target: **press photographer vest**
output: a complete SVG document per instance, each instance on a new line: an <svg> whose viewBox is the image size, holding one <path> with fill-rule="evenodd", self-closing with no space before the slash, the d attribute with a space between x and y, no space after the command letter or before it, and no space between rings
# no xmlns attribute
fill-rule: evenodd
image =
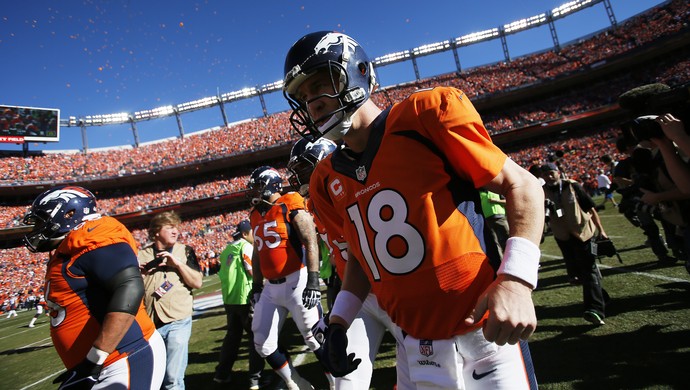
<svg viewBox="0 0 690 390"><path fill-rule="evenodd" d="M193 309L193 301L192 288L186 285L178 271L172 267L163 267L155 272L144 276L145 293L144 298L144 304L149 315L159 327L160 324L165 324L191 316ZM185 244L175 243L171 252L175 258L187 263L189 255L189 251ZM148 246L140 251L138 256L140 264L144 264L155 258L153 246ZM166 279L174 285L161 299L154 294L155 290L164 283Z"/></svg>
<svg viewBox="0 0 690 390"><path fill-rule="evenodd" d="M573 187L574 181L565 179L561 179L561 184L560 193L552 190L548 187L544 186L545 196L556 204L556 208L559 208L562 212L562 216L551 215L549 223L554 236L558 240L565 241L570 239L576 237L583 242L588 240L593 237L596 231L596 227L591 218L591 214L582 210Z"/></svg>

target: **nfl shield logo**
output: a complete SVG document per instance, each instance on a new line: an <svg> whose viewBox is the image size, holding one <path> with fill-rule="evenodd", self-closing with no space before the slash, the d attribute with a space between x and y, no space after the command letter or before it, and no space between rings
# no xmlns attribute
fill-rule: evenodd
<svg viewBox="0 0 690 390"><path fill-rule="evenodd" d="M419 349L421 354L427 357L431 356L433 353L433 347L432 340L419 340L420 344L419 345Z"/></svg>
<svg viewBox="0 0 690 390"><path fill-rule="evenodd" d="M367 176L366 169L364 166L361 166L356 169L356 176L359 181L361 181L365 180Z"/></svg>

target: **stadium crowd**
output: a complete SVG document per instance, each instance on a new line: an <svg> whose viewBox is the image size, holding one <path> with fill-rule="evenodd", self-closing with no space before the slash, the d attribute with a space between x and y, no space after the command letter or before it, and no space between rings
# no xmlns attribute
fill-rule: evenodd
<svg viewBox="0 0 690 390"><path fill-rule="evenodd" d="M169 141L165 141L137 148L111 150L84 154L79 152L41 155L24 158L11 156L0 158L0 185L79 180L137 174L149 174L156 170L237 155L292 142L295 138L288 123L288 113L279 113L228 127ZM551 51L530 55L514 60L468 70L458 74L443 75L392 88L384 88L372 97L378 104L386 106L405 97L413 90L441 84L459 87L472 98L478 100L516 88L529 88L535 83L587 70L594 65L686 28L690 13L690 7L687 1L675 1L618 26L617 30L598 34L562 48L560 52ZM653 67L636 71L598 85L588 86L586 95L579 90L565 96L525 103L504 111L483 113L487 128L495 134L612 104L617 94L644 80L660 81L673 86L690 81L690 63L686 57L669 58ZM566 138L506 152L524 168L558 159L571 178L582 183L587 190L596 191L596 170L608 168L598 159L606 153L617 160L621 157L615 148L616 128L608 128L591 133L584 137ZM143 190L99 195L99 207L104 214L113 215L245 190L249 171L239 171L234 175L211 178L206 177L190 179L164 187L152 186ZM232 238L235 225L247 217L245 210L183 221L180 231L184 234L180 241L195 247L205 274L216 270L218 254ZM0 251L0 303L18 294L21 301L42 290L45 255L30 253L23 247ZM0 207L0 228L17 227L27 205L4 206ZM146 229L136 229L132 232L141 247L148 241Z"/></svg>
<svg viewBox="0 0 690 390"><path fill-rule="evenodd" d="M0 159L0 184L6 185L36 182L55 182L149 173L161 169L227 157L294 141L288 119L288 113L284 112L252 120L227 128L220 128L200 134L139 147L102 151L84 154L78 152L40 155L25 158L10 156ZM563 47L559 52L551 51L524 56L509 62L504 61L494 64L470 69L459 74L454 73L430 78L393 88L387 88L373 95L374 101L383 107L400 100L414 90L439 85L456 86L472 98L477 100L518 88L529 88L540 82L578 72L585 72L600 62L630 51L654 40L675 34L687 25L690 8L685 1L673 1L667 5L653 10L618 26L615 30L600 33ZM680 58L670 58L650 69L645 69L646 75L627 74L587 95L587 99L581 101L582 93L564 98L514 107L509 114L484 113L487 126L491 133L499 133L535 123L547 121L572 113L578 113L609 104L615 90L622 92L637 84L640 78L649 79L653 74L657 81L673 86L689 78L690 68L686 54Z"/></svg>
<svg viewBox="0 0 690 390"><path fill-rule="evenodd" d="M615 138L618 130L612 128L582 137L571 137L514 151L507 151L509 156L525 168L557 160L569 174L571 179L581 181L587 189L596 190L596 170L607 166L598 160L601 155L608 154L616 159L620 156L615 147ZM208 177L208 182L182 186L158 192L154 190L141 194L133 194L116 198L100 198L97 203L102 213L110 215L147 208L184 202L193 198L200 198L219 195L245 190L248 174L231 179L214 180ZM213 273L218 267L217 260L221 250L230 242L237 223L247 217L247 211L234 212L183 221L181 228L182 237L179 241L193 246L196 250L204 274ZM40 290L46 257L39 253L30 253L23 247L0 251L0 303L16 293L27 299L31 291ZM4 222L8 215L23 215L27 207L11 207L0 207ZM141 248L147 244L148 236L146 229L135 229L133 234ZM285 179L285 168L279 170Z"/></svg>

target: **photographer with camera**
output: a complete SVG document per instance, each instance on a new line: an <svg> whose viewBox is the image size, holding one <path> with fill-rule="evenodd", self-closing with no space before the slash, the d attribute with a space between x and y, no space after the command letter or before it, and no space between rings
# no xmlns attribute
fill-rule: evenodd
<svg viewBox="0 0 690 390"><path fill-rule="evenodd" d="M690 135L687 134L683 122L679 119L675 118L670 112L655 118L665 136L650 139L658 148L671 178L676 185L683 194L690 195L690 168L688 165L687 159L683 159L680 154L690 155Z"/></svg>
<svg viewBox="0 0 690 390"><path fill-rule="evenodd" d="M553 233L554 238L562 253L568 270L574 273L582 284L584 306L583 319L595 325L604 325L605 307L608 295L601 285L602 276L596 264L596 255L592 249L592 241L598 238L606 239L607 237L595 208L596 204L579 183L572 180L562 179L559 168L553 162L542 165L542 174L546 183L543 187L549 216L548 222Z"/></svg>
<svg viewBox="0 0 690 390"><path fill-rule="evenodd" d="M660 262L665 263L672 263L678 260L673 257L669 256L666 243L660 234L660 230L654 218L650 212L650 208L641 199L643 193L638 186L648 181L647 177L635 171L633 155L637 155L639 161L643 155L650 153L648 149L639 148L636 141L621 136L616 142L618 152L629 156L617 164L613 171L613 182L612 186L621 196L618 209L633 226L641 228L647 237L645 245L649 246ZM674 243L675 228L668 223L664 230L667 237L671 236L668 241Z"/></svg>
<svg viewBox="0 0 690 390"><path fill-rule="evenodd" d="M663 84L651 84L635 88L619 96L619 105L632 113L635 119L623 126L623 136L640 145L633 157L633 163L637 171L647 175L647 183L636 183L642 193L640 200L646 204L654 217L661 220L667 233L667 240L676 257L684 261L687 268L690 273L690 264L688 257L690 250L690 194L684 190L689 186L687 178L690 173L690 167L678 154L679 150L673 142L678 139L683 149L688 150L688 136L685 132L682 119L688 120L690 95L690 85L673 89Z"/></svg>

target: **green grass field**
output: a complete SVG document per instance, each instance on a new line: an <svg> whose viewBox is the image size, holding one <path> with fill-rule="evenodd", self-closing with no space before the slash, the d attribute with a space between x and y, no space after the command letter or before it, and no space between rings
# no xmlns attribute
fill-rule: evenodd
<svg viewBox="0 0 690 390"><path fill-rule="evenodd" d="M604 276L604 285L612 299L607 309L606 326L594 327L582 319L581 287L568 284L560 253L552 237L547 237L541 247L543 255L538 289L533 293L539 324L530 344L539 383L542 389L689 389L690 385L685 369L690 369L690 277L680 262L673 265L660 265L650 249L643 246L645 238L641 230L632 226L610 205L601 214L606 231L614 241L624 262L620 265L615 257L602 259L601 271ZM0 389L53 389L52 379L64 369L50 342L47 316L39 319L35 328L27 328L28 322L35 312L20 312L18 317L10 319L0 318ZM194 320L186 379L188 389L246 389L246 349L241 349L232 383L221 386L212 381L220 344L225 332L225 317L221 307L206 310ZM312 354L303 352L303 344L292 323L288 321L283 333L283 341L290 349L299 371L318 388L327 388L327 384ZM386 337L380 349L371 388L392 389L395 376L395 348L392 337ZM216 275L205 278L203 288L196 292L198 296L216 293L220 286Z"/></svg>

